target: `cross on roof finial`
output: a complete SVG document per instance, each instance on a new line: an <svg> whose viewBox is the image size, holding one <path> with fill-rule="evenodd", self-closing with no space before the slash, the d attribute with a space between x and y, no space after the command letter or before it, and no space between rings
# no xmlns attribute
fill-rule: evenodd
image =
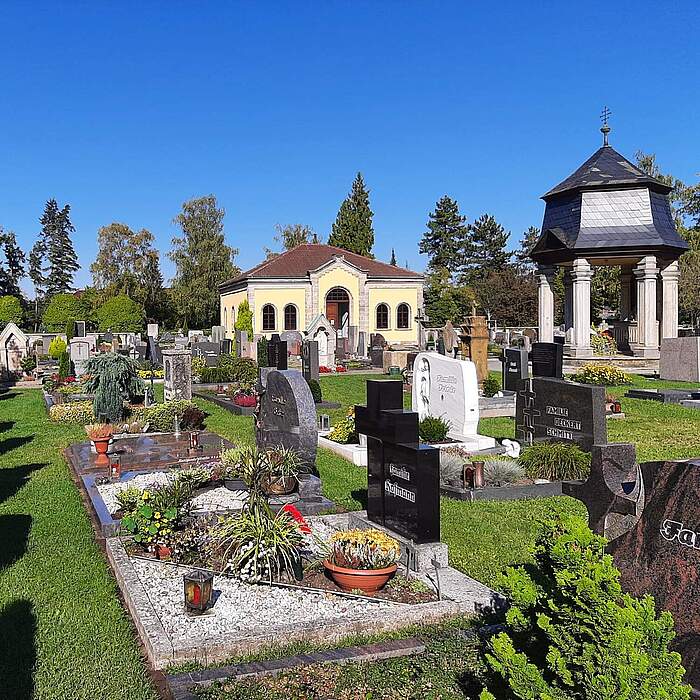
<svg viewBox="0 0 700 700"><path fill-rule="evenodd" d="M608 123L609 116L613 113L605 106L600 116L603 123L603 125L600 130L603 134L604 140L604 146L608 146L608 135L611 130Z"/></svg>

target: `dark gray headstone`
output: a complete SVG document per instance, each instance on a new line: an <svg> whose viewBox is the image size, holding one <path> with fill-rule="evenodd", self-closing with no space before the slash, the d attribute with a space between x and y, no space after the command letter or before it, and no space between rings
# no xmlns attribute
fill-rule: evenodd
<svg viewBox="0 0 700 700"><path fill-rule="evenodd" d="M565 442L578 444L584 450L591 451L593 444L607 444L607 428L605 402L605 388L550 378L535 377L523 381L516 397L516 439L529 444L536 441Z"/></svg>
<svg viewBox="0 0 700 700"><path fill-rule="evenodd" d="M219 346L220 347L219 354L225 355L231 354L232 350L232 340L228 338L225 338L220 341Z"/></svg>
<svg viewBox="0 0 700 700"><path fill-rule="evenodd" d="M437 347L436 349L439 354L444 355L446 354L445 343L443 338L439 337L437 341Z"/></svg>
<svg viewBox="0 0 700 700"><path fill-rule="evenodd" d="M532 364L532 371L533 377L548 377L561 379L563 376L563 345L556 343L539 343L532 343L530 357Z"/></svg>
<svg viewBox="0 0 700 700"><path fill-rule="evenodd" d="M503 364L502 371L502 388L507 391L516 391L520 388L521 382L529 377L528 358L528 353L524 349L514 348L505 348L501 360Z"/></svg>
<svg viewBox="0 0 700 700"><path fill-rule="evenodd" d="M319 360L318 341L305 340L302 345L301 355L302 359L302 374L307 381L315 380L318 381L319 377Z"/></svg>
<svg viewBox="0 0 700 700"><path fill-rule="evenodd" d="M86 333L86 321L76 321L74 326L75 336L73 337L85 337Z"/></svg>
<svg viewBox="0 0 700 700"><path fill-rule="evenodd" d="M268 342L267 349L267 354L268 366L281 370L286 370L288 366L287 342L280 340L280 335L273 335L272 339Z"/></svg>
<svg viewBox="0 0 700 700"><path fill-rule="evenodd" d="M307 468L313 470L315 466L318 437L316 422L316 410L313 398L308 385L299 371L269 369L261 378L259 389L260 394L256 420L256 444L262 449L283 446L298 453Z"/></svg>
<svg viewBox="0 0 700 700"><path fill-rule="evenodd" d="M370 358L372 366L378 368L383 368L383 358L384 350L380 348L372 348L370 351Z"/></svg>
<svg viewBox="0 0 700 700"><path fill-rule="evenodd" d="M368 462L368 519L418 543L440 541L439 450L419 443L418 432L418 414L403 409L403 383L371 380L367 382L367 406L355 406L357 432L367 436Z"/></svg>
<svg viewBox="0 0 700 700"><path fill-rule="evenodd" d="M370 348L384 348L388 345L384 337L381 333L374 333L376 334L371 334L370 339Z"/></svg>
<svg viewBox="0 0 700 700"><path fill-rule="evenodd" d="M156 342L154 337L148 336L147 347L145 355L145 359L149 361L153 364L159 366L163 364L162 352L160 346Z"/></svg>

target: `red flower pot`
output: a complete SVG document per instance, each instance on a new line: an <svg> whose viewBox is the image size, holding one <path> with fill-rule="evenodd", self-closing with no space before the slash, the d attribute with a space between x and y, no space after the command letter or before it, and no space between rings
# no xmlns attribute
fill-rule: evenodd
<svg viewBox="0 0 700 700"><path fill-rule="evenodd" d="M108 452L109 443L111 438L105 438L101 439L94 439L93 441L97 454L103 455Z"/></svg>
<svg viewBox="0 0 700 700"><path fill-rule="evenodd" d="M171 556L172 552L170 548L166 546L162 545L155 545L155 552L156 558L160 560L165 559Z"/></svg>
<svg viewBox="0 0 700 700"><path fill-rule="evenodd" d="M382 589L397 570L397 564L381 569L354 569L342 567L334 564L328 560L324 560L324 566L334 582L344 591L362 590L365 593L370 595Z"/></svg>

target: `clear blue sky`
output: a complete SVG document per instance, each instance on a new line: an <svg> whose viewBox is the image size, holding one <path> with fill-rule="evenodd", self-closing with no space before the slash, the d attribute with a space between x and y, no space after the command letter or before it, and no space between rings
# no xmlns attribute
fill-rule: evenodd
<svg viewBox="0 0 700 700"><path fill-rule="evenodd" d="M274 223L303 222L326 236L357 169L362 171L371 190L378 258L388 260L393 245L400 263L422 270L426 262L416 247L437 198L450 193L470 219L489 211L512 232L511 247L529 225L540 225L544 207L538 196L571 172L601 144L598 115L605 103L613 110L611 144L631 159L638 148L655 152L662 168L693 182L700 168L698 2L486 2L120 2L6 2L0 4L1 107L0 112L0 224L17 232L22 247L31 248L46 198L72 205L76 247L83 267L76 282L87 284L99 227L115 220L150 229L157 239L166 278L173 273L165 254L175 230L171 222L184 199L213 192L226 210L227 242L241 249L237 262L244 269L262 260L262 246L271 245Z"/></svg>

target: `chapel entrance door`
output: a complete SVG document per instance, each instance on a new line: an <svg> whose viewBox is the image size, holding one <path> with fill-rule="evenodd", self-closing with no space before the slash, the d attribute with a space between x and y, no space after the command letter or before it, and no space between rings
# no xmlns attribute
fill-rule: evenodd
<svg viewBox="0 0 700 700"><path fill-rule="evenodd" d="M347 335L349 322L350 299L346 290L339 287L335 287L329 291L326 297L326 316L340 336L343 337Z"/></svg>

